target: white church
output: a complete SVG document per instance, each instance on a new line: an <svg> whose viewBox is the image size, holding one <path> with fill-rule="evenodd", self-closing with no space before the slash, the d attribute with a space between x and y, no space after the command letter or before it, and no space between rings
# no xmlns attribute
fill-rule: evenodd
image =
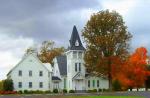
<svg viewBox="0 0 150 98"><path fill-rule="evenodd" d="M106 78L102 77L98 77L91 75L86 72L86 68L84 65L84 58L83 60L84 52L86 51L81 42L76 26L74 26L73 29L71 37L69 41L70 43L70 45L67 51L62 55L55 58L54 59L54 66L53 66L48 63L42 63L37 56L33 53L28 54L22 58L22 59L16 66L11 69L7 75L7 78L12 79L14 84L14 90L18 91L21 90L41 90L43 91L57 89L60 91L64 89L71 90L79 91L83 91L97 89L108 89L108 81Z"/></svg>

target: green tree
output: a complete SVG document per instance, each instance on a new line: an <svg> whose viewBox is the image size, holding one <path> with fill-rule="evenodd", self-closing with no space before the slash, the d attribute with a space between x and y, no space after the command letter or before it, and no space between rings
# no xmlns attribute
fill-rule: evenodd
<svg viewBox="0 0 150 98"><path fill-rule="evenodd" d="M3 81L0 81L0 91L4 90L3 89Z"/></svg>
<svg viewBox="0 0 150 98"><path fill-rule="evenodd" d="M131 35L127 30L127 27L124 22L121 15L120 15L115 11L109 12L111 11L107 10L105 11L101 11L92 15L90 19L87 23L82 32L82 36L83 36L86 43L86 47L87 49L84 57L85 61L85 64L89 72L92 72L97 75L102 76L100 75L106 76L108 77L109 83L109 89L112 90L112 69L112 65L115 61L114 58L120 58L118 59L123 60L127 57L129 46L129 42L132 36Z"/></svg>
<svg viewBox="0 0 150 98"><path fill-rule="evenodd" d="M11 79L7 79L3 81L3 90L6 91L13 91L14 87L13 84L13 80Z"/></svg>
<svg viewBox="0 0 150 98"><path fill-rule="evenodd" d="M40 59L43 63L49 63L53 65L53 59L57 56L61 55L64 51L64 48L62 47L55 47L55 43L52 41L44 41L41 46L40 49L39 55L38 55Z"/></svg>
<svg viewBox="0 0 150 98"><path fill-rule="evenodd" d="M121 85L119 81L120 80L114 80L113 83L113 90L116 91L120 91L121 89Z"/></svg>

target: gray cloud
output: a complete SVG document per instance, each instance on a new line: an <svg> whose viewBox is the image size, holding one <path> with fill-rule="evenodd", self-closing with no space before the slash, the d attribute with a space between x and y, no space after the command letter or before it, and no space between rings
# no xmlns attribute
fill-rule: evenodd
<svg viewBox="0 0 150 98"><path fill-rule="evenodd" d="M78 11L79 13L81 9L96 8L94 7L98 6L98 2L95 0L91 1L91 0L46 0L9 0L9 2L6 0L0 2L0 29L5 29L3 30L7 32L0 32L1 33L7 33L10 35L15 37L20 36L30 37L37 41L42 42L40 41L46 40L50 40L48 39L55 40L59 40L68 41L68 39L66 40L70 35L71 30L74 24L76 24L80 26L83 22L83 20L80 20L79 16L80 15L76 15L77 17L72 19L69 17L73 17L68 13L72 13L72 11L74 11L78 14Z"/></svg>

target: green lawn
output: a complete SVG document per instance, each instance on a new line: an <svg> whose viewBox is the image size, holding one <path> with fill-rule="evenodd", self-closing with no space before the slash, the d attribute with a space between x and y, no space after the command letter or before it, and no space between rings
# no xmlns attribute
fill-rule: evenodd
<svg viewBox="0 0 150 98"><path fill-rule="evenodd" d="M146 97L142 97L132 96L66 96L63 98L144 98Z"/></svg>

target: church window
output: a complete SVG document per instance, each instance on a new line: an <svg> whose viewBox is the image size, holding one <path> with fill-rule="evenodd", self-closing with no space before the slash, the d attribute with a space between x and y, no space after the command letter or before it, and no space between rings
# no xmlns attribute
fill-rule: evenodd
<svg viewBox="0 0 150 98"><path fill-rule="evenodd" d="M43 82L40 82L39 84L39 88L43 88Z"/></svg>
<svg viewBox="0 0 150 98"><path fill-rule="evenodd" d="M97 87L99 87L99 80L97 80Z"/></svg>
<svg viewBox="0 0 150 98"><path fill-rule="evenodd" d="M88 80L88 87L90 87L90 80Z"/></svg>
<svg viewBox="0 0 150 98"><path fill-rule="evenodd" d="M22 82L18 82L18 87L21 88L22 88Z"/></svg>
<svg viewBox="0 0 150 98"><path fill-rule="evenodd" d="M64 77L64 89L66 89L66 79Z"/></svg>
<svg viewBox="0 0 150 98"><path fill-rule="evenodd" d="M77 52L75 51L73 51L73 58L77 58Z"/></svg>
<svg viewBox="0 0 150 98"><path fill-rule="evenodd" d="M29 88L32 88L32 82L29 82Z"/></svg>
<svg viewBox="0 0 150 98"><path fill-rule="evenodd" d="M95 80L93 80L93 87L95 87Z"/></svg>
<svg viewBox="0 0 150 98"><path fill-rule="evenodd" d="M30 78L32 75L32 71L30 69L29 74Z"/></svg>
<svg viewBox="0 0 150 98"><path fill-rule="evenodd" d="M43 71L39 71L39 76L43 76Z"/></svg>
<svg viewBox="0 0 150 98"><path fill-rule="evenodd" d="M79 46L79 44L78 40L76 40L75 45L75 46Z"/></svg>
<svg viewBox="0 0 150 98"><path fill-rule="evenodd" d="M79 52L78 56L80 57L78 58L82 58L82 52Z"/></svg>
<svg viewBox="0 0 150 98"><path fill-rule="evenodd" d="M75 63L75 70L77 73L77 63Z"/></svg>
<svg viewBox="0 0 150 98"><path fill-rule="evenodd" d="M22 76L22 72L23 71L19 70L18 75L21 76Z"/></svg>
<svg viewBox="0 0 150 98"><path fill-rule="evenodd" d="M81 71L81 63L79 63L79 71Z"/></svg>

